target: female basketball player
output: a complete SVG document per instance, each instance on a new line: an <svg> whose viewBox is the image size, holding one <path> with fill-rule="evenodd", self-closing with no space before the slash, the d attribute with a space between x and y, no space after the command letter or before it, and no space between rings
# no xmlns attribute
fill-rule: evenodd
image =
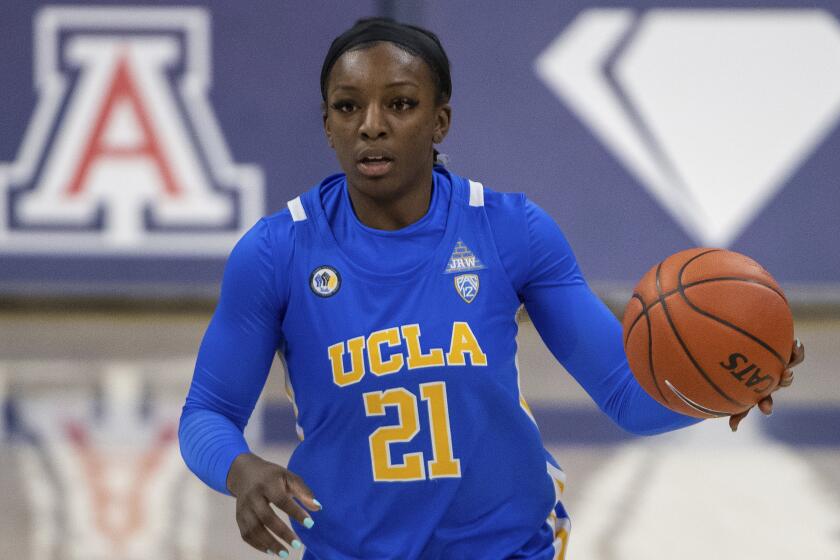
<svg viewBox="0 0 840 560"><path fill-rule="evenodd" d="M326 136L343 170L289 203L288 209L261 220L236 244L226 268L220 301L203 341L180 427L181 450L189 467L211 487L236 496L236 519L243 539L257 549L282 556L305 543L307 559L394 558L492 559L511 558L545 559L562 557L570 525L560 502L564 475L545 448L519 391L516 358L516 312L523 303L544 341L604 412L630 432L653 435L697 422L660 406L641 389L627 367L619 323L586 286L569 245L552 219L522 194L500 194L434 165L434 145L445 139L451 123L449 62L436 36L419 28L378 19L361 21L334 41L324 61L321 78ZM250 453L242 433L261 391L275 352L285 360L301 440L286 469ZM274 513L272 504L289 514L295 532ZM769 415L773 401L768 397L758 407ZM731 419L733 430L744 414ZM781 385L791 384L788 370ZM802 358L798 348L792 365Z"/></svg>

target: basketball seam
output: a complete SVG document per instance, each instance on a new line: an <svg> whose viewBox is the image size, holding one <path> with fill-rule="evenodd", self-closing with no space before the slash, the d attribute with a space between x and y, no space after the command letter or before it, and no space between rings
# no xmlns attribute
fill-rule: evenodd
<svg viewBox="0 0 840 560"><path fill-rule="evenodd" d="M677 288L683 300L693 309L697 312L719 323L732 329L749 338L760 345L771 353L785 367L788 363L775 350L762 340L743 329L696 306L688 297L682 284L682 276L685 269L691 261L707 253L703 253L686 262L681 268L677 278ZM777 291L773 290L775 294L782 296ZM763 286L768 287L761 283L757 283Z"/></svg>
<svg viewBox="0 0 840 560"><path fill-rule="evenodd" d="M712 388L721 396L729 402L740 407L747 407L749 405L736 401L724 393L711 379L706 372L702 369L688 349L676 328L671 318L668 308L661 291L660 275L662 262L658 264L656 272L656 287L664 314L676 338L686 355L697 370ZM692 257L688 262L695 260L701 256L712 252L719 251L718 249L712 249Z"/></svg>
<svg viewBox="0 0 840 560"><path fill-rule="evenodd" d="M656 390L665 402L669 402L660 387L654 371L652 356L652 337L650 321L645 308L645 305L639 294L634 293L631 299L635 298L639 300L643 307L642 312L639 317L643 315L646 317L647 328L648 332L648 357L649 367ZM624 345L626 346L630 334L637 321L635 321L628 331L628 335Z"/></svg>
<svg viewBox="0 0 840 560"><path fill-rule="evenodd" d="M634 292L630 299L637 299L641 303L642 307L641 311L633 321L627 330L624 339L624 345L626 346L633 329L641 318L643 316L647 317L647 307L640 294Z"/></svg>
<svg viewBox="0 0 840 560"><path fill-rule="evenodd" d="M755 284L768 288L778 295L787 303L785 295L768 284L756 280L740 277L715 277L713 278L705 279L684 284L684 288L687 289L703 284L720 281L728 281L743 282ZM637 292L633 292L633 296L637 296L645 311L649 310L660 303L658 299L648 306ZM662 297L667 298L680 292L679 288L664 293ZM628 329L628 333L643 315L639 314ZM629 333L625 340L629 338Z"/></svg>

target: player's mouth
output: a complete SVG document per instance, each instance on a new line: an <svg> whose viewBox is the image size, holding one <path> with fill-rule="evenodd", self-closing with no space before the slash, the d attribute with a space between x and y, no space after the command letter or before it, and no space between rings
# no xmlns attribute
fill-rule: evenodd
<svg viewBox="0 0 840 560"><path fill-rule="evenodd" d="M393 166L394 158L387 152L380 150L373 150L369 149L362 152L357 161L357 169L364 175L371 178L384 176L390 171Z"/></svg>

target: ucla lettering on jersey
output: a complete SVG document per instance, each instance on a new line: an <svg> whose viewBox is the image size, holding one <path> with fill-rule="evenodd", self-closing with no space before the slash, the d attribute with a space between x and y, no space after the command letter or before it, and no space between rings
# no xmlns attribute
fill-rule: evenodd
<svg viewBox="0 0 840 560"><path fill-rule="evenodd" d="M402 370L447 365L467 366L467 355L471 365L487 366L487 357L467 322L455 322L452 326L452 333L449 346L446 352L441 348L432 348L424 353L419 340L420 328L418 324L395 327L374 332L367 337L358 337L331 345L327 350L335 384L342 387L362 380L366 372L363 364L368 363L372 374L381 376L398 372ZM388 360L383 360L383 345L392 348L392 353ZM405 347L406 355L393 347ZM346 370L345 354L348 355L349 366Z"/></svg>
<svg viewBox="0 0 840 560"><path fill-rule="evenodd" d="M555 558L568 521L559 503L563 475L542 445L539 432L520 393L516 354L517 310L521 304L499 260L484 207L484 186L435 168L435 188L450 189L448 216L441 243L433 253L418 255L418 265L383 276L348 258L331 232L321 202L322 193L347 187L343 175L333 176L287 205L294 224L294 247L289 296L282 327L289 388L302 438L289 463L289 469L303 477L325 506L304 538L310 558L499 558L513 555L529 542L546 558ZM340 285L327 297L313 297L312 292L327 289L335 271L340 271ZM347 521L364 518L363 527ZM329 271L322 279L313 273Z"/></svg>

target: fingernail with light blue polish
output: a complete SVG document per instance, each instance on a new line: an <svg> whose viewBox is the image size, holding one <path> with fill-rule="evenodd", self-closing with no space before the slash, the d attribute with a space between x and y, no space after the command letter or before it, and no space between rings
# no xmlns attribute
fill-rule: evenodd
<svg viewBox="0 0 840 560"><path fill-rule="evenodd" d="M307 517L303 522L303 524L307 529L311 529L314 525L314 521L311 517Z"/></svg>
<svg viewBox="0 0 840 560"><path fill-rule="evenodd" d="M295 549L300 549L302 546L302 542L296 539L294 540L293 540L291 544Z"/></svg>
<svg viewBox="0 0 840 560"><path fill-rule="evenodd" d="M288 558L289 556L288 552L284 551L286 550L282 550L279 552L279 556L282 558Z"/></svg>
<svg viewBox="0 0 840 560"><path fill-rule="evenodd" d="M321 503L316 499L313 499L313 503L314 503L321 509L323 509L323 507Z"/></svg>

